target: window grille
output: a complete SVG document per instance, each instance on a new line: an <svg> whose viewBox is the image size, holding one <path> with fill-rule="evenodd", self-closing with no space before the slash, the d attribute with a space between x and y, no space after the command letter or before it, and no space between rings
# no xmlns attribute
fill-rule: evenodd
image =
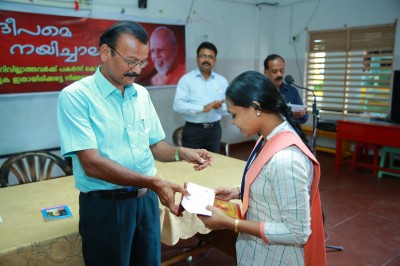
<svg viewBox="0 0 400 266"><path fill-rule="evenodd" d="M392 77L392 71L396 24L356 28L347 28L336 30L328 30L309 33L309 45L307 61L306 87L314 91L317 101L317 106L321 113L370 117L385 117L389 114L391 89L390 84ZM312 106L314 99L311 92L307 92L306 99L307 106Z"/></svg>

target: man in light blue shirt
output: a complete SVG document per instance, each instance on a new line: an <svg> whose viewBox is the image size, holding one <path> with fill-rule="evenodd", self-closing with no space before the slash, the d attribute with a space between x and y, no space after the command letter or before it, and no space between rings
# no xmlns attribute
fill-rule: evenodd
<svg viewBox="0 0 400 266"><path fill-rule="evenodd" d="M222 76L216 73L212 70L217 60L217 49L214 44L207 42L202 42L197 49L197 60L198 68L186 74L179 80L173 104L173 108L176 112L180 113L186 122L182 134L182 146L199 149L202 148L218 153L220 152L222 131L220 124L221 117L228 114L224 101L225 97L225 92L229 82Z"/></svg>
<svg viewBox="0 0 400 266"><path fill-rule="evenodd" d="M177 214L178 210L175 200L175 192L187 194L186 189L179 185L157 177L154 159L161 161L185 160L195 164L195 170L201 170L211 164L211 155L205 150L195 150L182 147L174 147L164 141L165 135L147 90L133 81L147 65L149 49L147 32L139 24L129 21L120 21L108 28L101 36L99 49L101 65L93 75L76 82L63 89L59 96L57 115L62 155L72 158L75 184L80 193L79 198L79 229L82 239L82 248L85 265L115 265L119 266L134 265L161 265L161 246L158 198L163 205L167 206L172 213Z"/></svg>

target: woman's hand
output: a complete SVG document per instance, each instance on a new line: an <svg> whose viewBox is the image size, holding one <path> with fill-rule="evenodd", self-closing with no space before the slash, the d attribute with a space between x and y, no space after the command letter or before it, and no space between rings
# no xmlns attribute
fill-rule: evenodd
<svg viewBox="0 0 400 266"><path fill-rule="evenodd" d="M216 197L216 198L224 200L229 201L232 199L239 199L240 197L240 188L236 187L219 187L215 189Z"/></svg>
<svg viewBox="0 0 400 266"><path fill-rule="evenodd" d="M197 215L202 220L206 227L212 230L227 229L234 230L234 219L225 214L223 211L218 208L210 206L207 206L206 209L212 212L212 216Z"/></svg>

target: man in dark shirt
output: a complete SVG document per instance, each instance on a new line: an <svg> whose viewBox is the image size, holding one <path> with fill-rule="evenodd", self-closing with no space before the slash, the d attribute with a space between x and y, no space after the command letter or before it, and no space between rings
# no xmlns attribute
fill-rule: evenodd
<svg viewBox="0 0 400 266"><path fill-rule="evenodd" d="M280 56L276 54L270 54L264 61L264 74L272 81L287 103L298 105L303 105L303 102L296 88L290 85L283 82L285 69L285 63L284 59ZM308 114L306 110L299 111L293 112L294 115L298 120L300 124L304 124L308 119Z"/></svg>

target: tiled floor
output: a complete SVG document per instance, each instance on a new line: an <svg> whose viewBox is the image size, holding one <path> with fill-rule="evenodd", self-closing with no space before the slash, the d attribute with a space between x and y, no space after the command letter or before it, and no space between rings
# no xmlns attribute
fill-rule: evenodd
<svg viewBox="0 0 400 266"><path fill-rule="evenodd" d="M326 216L325 228L327 245L342 246L344 250L338 251L327 248L327 258L329 266L391 266L400 265L400 178L385 176L381 179L374 177L371 171L360 169L350 171L348 165L343 165L338 176L334 175L334 155L320 152L316 155L322 169L320 188L321 197ZM207 254L193 257L191 261L182 261L174 265L205 265L209 266L218 265L225 266L236 265L233 259L216 249L211 249ZM252 143L230 147L230 156L245 160L249 154ZM180 249L163 246L163 256L168 256L173 252L179 252ZM197 244L196 238L178 242L178 247Z"/></svg>

